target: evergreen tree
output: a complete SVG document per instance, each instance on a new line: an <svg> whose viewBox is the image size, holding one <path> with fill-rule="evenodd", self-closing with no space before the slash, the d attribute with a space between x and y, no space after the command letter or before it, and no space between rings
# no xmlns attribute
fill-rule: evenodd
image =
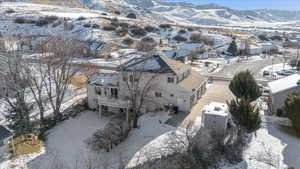
<svg viewBox="0 0 300 169"><path fill-rule="evenodd" d="M227 50L227 52L231 53L233 56L237 56L238 54L238 48L236 43L236 39L234 38L232 42L230 44Z"/></svg>
<svg viewBox="0 0 300 169"><path fill-rule="evenodd" d="M251 102L255 100L259 97L260 97L261 93L260 89L255 80L253 76L249 70L246 71L242 72L241 72L234 76L233 80L230 83L229 87L232 93L238 98L243 98L248 101Z"/></svg>
<svg viewBox="0 0 300 169"><path fill-rule="evenodd" d="M232 102L227 102L229 109L229 111L233 117L234 121L239 125L244 127L249 132L250 132L254 131L260 127L261 122L261 118L260 118L258 109L255 108L255 106L252 106L251 103L243 98L239 100L238 99L234 99L230 101Z"/></svg>
<svg viewBox="0 0 300 169"><path fill-rule="evenodd" d="M289 94L286 100L284 105L284 109L286 112L288 116L288 117L291 121L293 126L300 135L300 132L300 99L300 93L293 93Z"/></svg>

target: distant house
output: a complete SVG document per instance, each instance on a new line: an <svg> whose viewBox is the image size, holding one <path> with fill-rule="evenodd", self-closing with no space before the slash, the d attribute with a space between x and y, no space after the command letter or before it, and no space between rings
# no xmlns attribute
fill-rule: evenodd
<svg viewBox="0 0 300 169"><path fill-rule="evenodd" d="M87 85L88 97L88 104L89 108L99 110L99 112L127 112L130 108L130 104L129 100L130 96L127 84L124 79L132 79L133 71L131 70L145 71L141 78L143 84L150 77L156 76L154 83L155 83L155 87L147 95L143 111L150 111L170 109L177 111L189 112L206 91L206 86L207 78L202 76L198 73L191 70L191 67L180 62L168 58L161 54L144 57L134 58L121 65L122 71L120 70L115 72L94 74L88 81Z"/></svg>
<svg viewBox="0 0 300 169"><path fill-rule="evenodd" d="M268 83L268 87L270 88L270 93L269 104L268 102L271 111L274 113L279 112L277 111L282 111L284 106L284 103L288 95L289 94L295 92L300 92L300 76L299 74L296 74Z"/></svg>

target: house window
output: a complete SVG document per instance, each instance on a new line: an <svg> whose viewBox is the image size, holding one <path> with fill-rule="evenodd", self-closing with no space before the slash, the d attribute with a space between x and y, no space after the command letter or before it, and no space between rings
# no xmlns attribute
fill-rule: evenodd
<svg viewBox="0 0 300 169"><path fill-rule="evenodd" d="M118 98L118 89L116 88L111 88L111 96L114 98Z"/></svg>
<svg viewBox="0 0 300 169"><path fill-rule="evenodd" d="M95 90L96 94L101 95L102 93L102 91L100 87L95 87Z"/></svg>
<svg viewBox="0 0 300 169"><path fill-rule="evenodd" d="M174 77L168 77L168 83L174 83Z"/></svg>
<svg viewBox="0 0 300 169"><path fill-rule="evenodd" d="M155 96L158 97L162 97L162 96L161 92L155 92Z"/></svg>

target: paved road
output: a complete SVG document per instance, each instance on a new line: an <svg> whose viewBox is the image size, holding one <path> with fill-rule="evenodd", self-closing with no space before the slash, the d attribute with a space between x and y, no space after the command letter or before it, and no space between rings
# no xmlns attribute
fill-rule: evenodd
<svg viewBox="0 0 300 169"><path fill-rule="evenodd" d="M244 71L248 69L248 70L252 71L257 79L261 79L263 78L261 74L259 74L260 70L267 66L272 65L272 60L270 59L268 60L262 60L246 61L238 63L234 63L229 65L227 65L219 72L212 74L212 75L229 78L233 78L234 75L239 72ZM273 64L276 64L281 62L280 59L274 59Z"/></svg>

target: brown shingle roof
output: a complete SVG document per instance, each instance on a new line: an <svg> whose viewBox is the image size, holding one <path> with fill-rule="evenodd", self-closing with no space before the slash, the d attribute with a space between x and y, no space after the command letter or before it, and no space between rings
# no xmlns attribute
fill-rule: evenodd
<svg viewBox="0 0 300 169"><path fill-rule="evenodd" d="M185 79L178 84L179 86L189 92L192 92L200 87L203 83L207 81L207 78L204 76L202 76L198 73L194 71L191 71L191 74Z"/></svg>
<svg viewBox="0 0 300 169"><path fill-rule="evenodd" d="M182 73L187 72L190 68L191 67L179 61L173 60L161 54L159 55L162 60L167 64L174 73L178 75Z"/></svg>

